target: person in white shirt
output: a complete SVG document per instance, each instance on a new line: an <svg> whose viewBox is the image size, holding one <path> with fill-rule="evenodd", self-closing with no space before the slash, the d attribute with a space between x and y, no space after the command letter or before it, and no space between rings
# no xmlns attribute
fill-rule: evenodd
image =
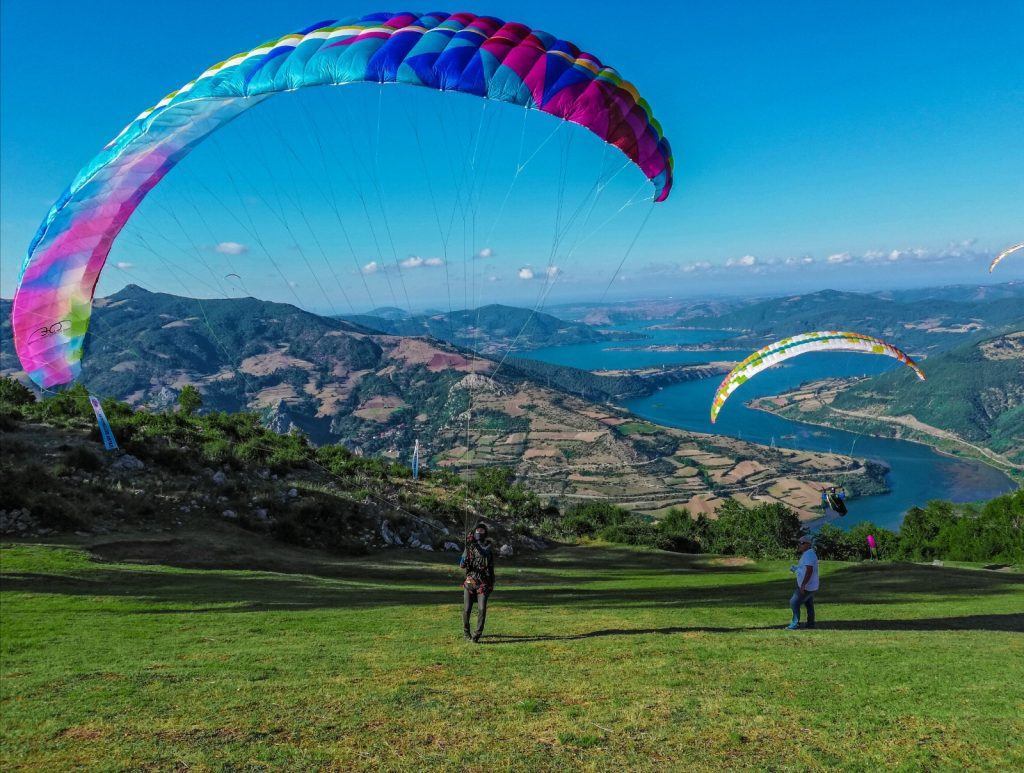
<svg viewBox="0 0 1024 773"><path fill-rule="evenodd" d="M789 568L796 574L797 588L790 600L790 606L793 614L792 621L787 627L791 631L799 628L801 606L806 606L807 612L807 619L806 628L813 628L815 624L815 618L814 597L819 588L819 574L818 559L813 547L812 538L808 535L803 535L798 542L798 549L801 555L798 565Z"/></svg>

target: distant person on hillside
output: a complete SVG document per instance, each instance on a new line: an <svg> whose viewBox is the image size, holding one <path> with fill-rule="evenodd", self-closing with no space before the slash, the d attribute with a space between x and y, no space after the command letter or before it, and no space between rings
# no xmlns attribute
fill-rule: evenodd
<svg viewBox="0 0 1024 773"><path fill-rule="evenodd" d="M834 486L822 492L822 505L826 515L831 512L840 517L845 516L848 512L845 504L846 492L842 486L837 490Z"/></svg>
<svg viewBox="0 0 1024 773"><path fill-rule="evenodd" d="M466 573L463 585L464 594L463 621L464 637L478 643L483 633L486 618L488 598L493 588L495 579L493 546L489 538L486 524L479 522L467 536L466 546L459 563ZM470 616L474 602L478 608L476 632L470 633Z"/></svg>
<svg viewBox="0 0 1024 773"><path fill-rule="evenodd" d="M869 551L870 559L878 561L877 550L877 546L875 538L872 534L867 534L866 540Z"/></svg>
<svg viewBox="0 0 1024 773"><path fill-rule="evenodd" d="M814 597L819 588L819 576L818 559L813 547L812 537L805 535L799 539L798 546L801 556L798 565L790 567L790 571L795 572L796 576L797 588L791 597L790 604L793 616L791 623L786 627L790 630L795 630L799 628L801 606L806 606L807 612L807 619L806 628L813 628L815 624L815 618Z"/></svg>

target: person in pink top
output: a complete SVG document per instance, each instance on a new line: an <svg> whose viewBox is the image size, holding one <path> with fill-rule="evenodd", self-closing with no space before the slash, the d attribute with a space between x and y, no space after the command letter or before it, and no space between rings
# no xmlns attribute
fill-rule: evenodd
<svg viewBox="0 0 1024 773"><path fill-rule="evenodd" d="M878 560L877 553L877 546L875 538L872 534L867 534L866 540L869 550L870 556L872 560Z"/></svg>

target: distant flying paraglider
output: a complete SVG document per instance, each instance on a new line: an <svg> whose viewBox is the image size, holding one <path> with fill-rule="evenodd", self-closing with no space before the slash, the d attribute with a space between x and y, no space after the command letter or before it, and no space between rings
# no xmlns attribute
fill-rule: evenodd
<svg viewBox="0 0 1024 773"><path fill-rule="evenodd" d="M883 355L895 358L914 370L920 380L925 380L924 373L911 358L895 346L877 338L853 332L829 331L818 331L805 333L783 339L764 347L750 355L740 363L725 377L714 396L710 412L711 422L715 422L722 407L730 395L741 385L761 372L790 358L806 353L818 351L833 351Z"/></svg>
<svg viewBox="0 0 1024 773"><path fill-rule="evenodd" d="M821 497L823 510L827 515L830 511L841 517L845 516L848 511L845 503L846 495L845 488L841 486L838 490L834 486L823 492Z"/></svg>
<svg viewBox="0 0 1024 773"><path fill-rule="evenodd" d="M1024 248L1024 242L1022 242L1009 247L998 254L991 263L989 268L989 272L992 273L995 267L1007 256Z"/></svg>

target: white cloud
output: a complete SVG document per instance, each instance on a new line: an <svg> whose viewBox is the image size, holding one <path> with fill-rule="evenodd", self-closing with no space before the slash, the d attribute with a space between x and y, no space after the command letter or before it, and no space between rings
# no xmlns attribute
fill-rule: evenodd
<svg viewBox="0 0 1024 773"><path fill-rule="evenodd" d="M531 280L535 278L535 275L533 269L529 267L520 268L517 275L519 279L526 280Z"/></svg>
<svg viewBox="0 0 1024 773"><path fill-rule="evenodd" d="M681 270L686 273L702 272L712 269L712 264L707 261L696 261L682 266Z"/></svg>
<svg viewBox="0 0 1024 773"><path fill-rule="evenodd" d="M445 262L440 258L423 258L419 256L410 256L399 263L400 267L404 269L411 269L423 267L435 267L442 266Z"/></svg>
<svg viewBox="0 0 1024 773"><path fill-rule="evenodd" d="M726 267L750 267L757 264L758 260L754 255L746 255L739 258L731 258L726 261Z"/></svg>
<svg viewBox="0 0 1024 773"><path fill-rule="evenodd" d="M130 269L134 268L134 264L129 262L121 261L115 263L115 267L121 270L126 271L130 270Z"/></svg>
<svg viewBox="0 0 1024 773"><path fill-rule="evenodd" d="M557 277L562 274L562 270L556 266L550 266L544 271L548 279L553 279Z"/></svg>
<svg viewBox="0 0 1024 773"><path fill-rule="evenodd" d="M292 289L299 287L299 283L295 281L289 279L288 284Z"/></svg>
<svg viewBox="0 0 1024 773"><path fill-rule="evenodd" d="M826 258L827 263L835 265L847 263L853 260L853 256L848 252L843 252L830 255Z"/></svg>
<svg viewBox="0 0 1024 773"><path fill-rule="evenodd" d="M500 282L501 280L498 276L494 275L492 275L488 277L488 282L495 283Z"/></svg>
<svg viewBox="0 0 1024 773"><path fill-rule="evenodd" d="M372 261L362 266L362 273L367 275L377 273L379 270L379 265L376 261Z"/></svg>
<svg viewBox="0 0 1024 773"><path fill-rule="evenodd" d="M790 256L783 261L786 266L804 266L814 264L814 258L810 256Z"/></svg>
<svg viewBox="0 0 1024 773"><path fill-rule="evenodd" d="M230 255L240 255L248 252L249 248L245 245L237 242L228 241L218 243L215 247L215 251L221 254Z"/></svg>
<svg viewBox="0 0 1024 773"><path fill-rule="evenodd" d="M494 250L490 247L484 247L478 251L474 257L481 259L487 259L492 257L495 255Z"/></svg>

